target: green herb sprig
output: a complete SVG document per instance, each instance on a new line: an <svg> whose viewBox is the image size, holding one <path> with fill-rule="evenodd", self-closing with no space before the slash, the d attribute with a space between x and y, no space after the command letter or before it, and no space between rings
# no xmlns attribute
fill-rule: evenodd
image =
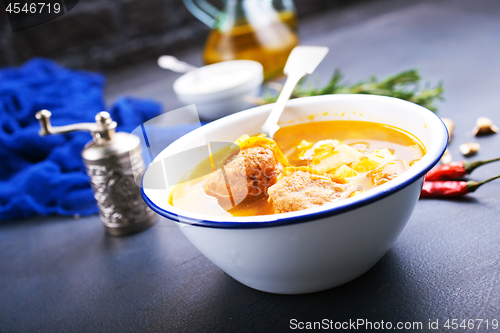
<svg viewBox="0 0 500 333"><path fill-rule="evenodd" d="M433 111L437 111L435 100L443 100L442 96L444 91L442 83L431 89L427 84L421 91L420 86L421 77L416 69L404 71L386 78L379 82L375 76L354 84L342 83L343 75L339 69L337 69L330 80L324 87L318 88L313 87L310 79L302 79L293 91L291 98L333 94L363 94L380 95L394 97L406 100L420 105ZM268 88L264 96L258 103L263 104L272 103L276 101L279 94L280 88L274 93Z"/></svg>

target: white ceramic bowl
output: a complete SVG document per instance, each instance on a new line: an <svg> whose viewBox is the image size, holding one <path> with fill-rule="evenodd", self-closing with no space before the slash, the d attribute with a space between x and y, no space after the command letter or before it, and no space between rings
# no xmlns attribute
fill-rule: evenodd
<svg viewBox="0 0 500 333"><path fill-rule="evenodd" d="M199 115L204 119L208 119L213 120L250 107L247 97L258 96L261 85L263 81L263 68L261 64L255 61L247 60L232 60L218 63L202 67L188 73L178 78L174 83L173 88L179 99L186 104L195 104Z"/></svg>
<svg viewBox="0 0 500 333"><path fill-rule="evenodd" d="M247 286L263 291L284 294L294 294L314 292L331 288L345 283L365 273L383 257L401 232L411 215L420 193L425 173L437 163L446 148L448 137L447 130L439 118L429 110L409 102L389 97L362 95L329 95L290 100L281 118L281 126L304 122L330 120L364 120L392 125L410 132L420 139L427 151L424 157L410 169L392 181L352 198L332 204L305 210L275 215L248 217L218 217L187 212L168 204L168 190L153 190L143 189L143 197L149 206L159 214L174 220L185 235L197 249L229 275ZM265 105L231 115L206 125L180 138L158 156L158 161L198 141L203 134L208 141L232 141L245 133L253 134L258 133L273 105Z"/></svg>

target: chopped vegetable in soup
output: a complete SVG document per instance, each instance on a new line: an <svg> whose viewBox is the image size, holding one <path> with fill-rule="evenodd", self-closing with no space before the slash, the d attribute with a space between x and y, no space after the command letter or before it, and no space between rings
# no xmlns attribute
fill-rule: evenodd
<svg viewBox="0 0 500 333"><path fill-rule="evenodd" d="M425 149L418 139L409 133L394 127L378 123L359 121L326 121L307 123L281 128L272 140L261 135L255 136L242 135L236 142L240 148L239 153L228 156L223 163L223 167L205 176L175 186L170 199L171 204L179 208L198 213L214 215L243 216L265 215L296 211L328 204L357 195L390 181L406 171L425 154Z"/></svg>

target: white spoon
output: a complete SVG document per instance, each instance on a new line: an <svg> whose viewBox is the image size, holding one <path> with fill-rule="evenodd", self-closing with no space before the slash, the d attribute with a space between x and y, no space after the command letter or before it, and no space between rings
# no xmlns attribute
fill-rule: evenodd
<svg viewBox="0 0 500 333"><path fill-rule="evenodd" d="M329 47L311 46L296 46L290 54L284 69L284 73L287 75L287 79L277 101L263 126L261 128L261 133L266 134L271 140L280 127L277 124L286 104L299 80L304 76L313 72L329 51Z"/></svg>
<svg viewBox="0 0 500 333"><path fill-rule="evenodd" d="M169 55L164 55L159 57L157 62L158 62L159 67L179 73L186 73L194 70L198 68L194 66L180 60L173 56Z"/></svg>

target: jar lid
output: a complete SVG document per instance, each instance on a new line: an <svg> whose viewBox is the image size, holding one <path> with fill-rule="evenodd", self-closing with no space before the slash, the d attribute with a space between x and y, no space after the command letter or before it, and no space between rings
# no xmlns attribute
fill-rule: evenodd
<svg viewBox="0 0 500 333"><path fill-rule="evenodd" d="M230 97L240 94L244 94L249 88L253 88L262 84L263 78L263 67L259 62L248 60L234 60L230 61L226 61L202 67L185 74L176 80L173 86L174 91L182 98L187 99L195 99L201 101L207 101Z"/></svg>

